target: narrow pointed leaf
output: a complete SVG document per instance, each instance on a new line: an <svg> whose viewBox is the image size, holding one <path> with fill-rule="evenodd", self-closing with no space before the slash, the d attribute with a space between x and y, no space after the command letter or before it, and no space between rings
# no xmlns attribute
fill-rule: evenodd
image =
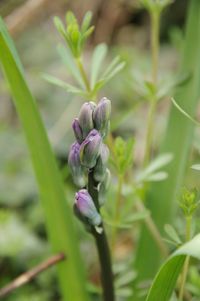
<svg viewBox="0 0 200 301"><path fill-rule="evenodd" d="M51 75L47 74L43 74L42 77L47 81L52 84L56 85L64 89L68 92L73 93L82 93L82 90L81 90L76 87L61 80Z"/></svg>
<svg viewBox="0 0 200 301"><path fill-rule="evenodd" d="M96 82L100 71L102 66L102 64L107 52L107 48L106 44L102 43L95 47L92 58L91 75L91 87L93 88Z"/></svg>
<svg viewBox="0 0 200 301"><path fill-rule="evenodd" d="M200 235L199 234L172 254L168 260L164 263L159 271L156 276L153 282L147 297L145 301L153 301L157 300L162 301L169 301L172 294L175 288L178 277L181 272L186 256L190 256L196 259L200 260Z"/></svg>
<svg viewBox="0 0 200 301"><path fill-rule="evenodd" d="M167 128L161 149L162 154L168 152L173 153L173 161L168 164L165 169L168 174L168 178L164 181L152 185L147 196L147 205L152 213L152 217L160 231L163 233L164 225L171 222L175 215L177 208L177 195L183 183L185 173L188 162L189 154L192 145L192 141L194 130L194 124L179 111L176 107L172 105L169 117ZM200 94L200 6L200 0L190 0L186 28L186 34L184 43L183 54L180 73L184 74L191 73L191 79L182 86L177 87L175 95L175 99L178 105L193 118L196 111ZM152 239L151 235L146 227L144 226L141 233L141 237L138 248L136 262L137 267L140 271L140 279L146 279L152 277L157 270L161 259L160 252L156 244ZM145 256L147 248L149 256Z"/></svg>
<svg viewBox="0 0 200 301"><path fill-rule="evenodd" d="M11 45L10 39L2 19L0 19L0 62L6 79L7 79L11 93L25 133L37 181L45 215L45 219L48 235L52 248L52 252L62 252L67 255L67 259L58 265L58 272L59 280L62 296L62 300L67 301L81 300L86 301L87 297L85 289L85 285L84 274L82 268L82 262L80 257L78 244L71 211L66 201L63 186L56 162L51 149L44 126L37 108L36 104L26 83L20 61L13 44Z"/></svg>
<svg viewBox="0 0 200 301"><path fill-rule="evenodd" d="M63 62L66 66L68 72L71 73L74 78L81 87L83 89L85 88L83 80L81 76L78 68L74 61L74 59L69 49L65 47L61 44L59 46L58 44L57 50Z"/></svg>

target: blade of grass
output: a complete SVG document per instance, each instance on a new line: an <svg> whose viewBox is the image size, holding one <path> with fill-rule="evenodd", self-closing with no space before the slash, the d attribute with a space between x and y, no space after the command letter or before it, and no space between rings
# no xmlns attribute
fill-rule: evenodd
<svg viewBox="0 0 200 301"><path fill-rule="evenodd" d="M196 235L192 240L185 244L171 255L168 260L164 263L155 277L152 284L147 297L145 301L153 301L157 300L162 301L168 301L170 298L175 288L178 277L183 267L185 260L187 256L191 256L196 259L200 260L200 235Z"/></svg>
<svg viewBox="0 0 200 301"><path fill-rule="evenodd" d="M165 181L153 184L152 185L146 199L148 208L150 209L153 218L160 231L163 232L164 224L169 223L174 216L177 205L176 198L181 185L182 185L192 140L194 125L180 112L172 105L169 117L168 124L163 144L161 148L161 153L172 153L173 157L172 162L167 166L166 170L169 176ZM196 109L198 100L200 93L200 10L200 0L191 0L190 2L186 30L186 35L183 54L181 73L192 72L192 78L183 86L178 87L175 96L177 102L189 115L193 116ZM153 276L157 269L161 259L159 251L152 238L148 230L144 225L142 229L136 259L136 265L139 272L139 279L145 279Z"/></svg>
<svg viewBox="0 0 200 301"><path fill-rule="evenodd" d="M40 192L45 215L45 220L49 238L54 252L63 252L68 258L58 265L58 274L62 296L62 300L69 301L79 300L86 301L87 297L85 286L84 272L82 268L82 262L79 252L77 239L72 216L69 206L67 204L61 179L47 136L47 135L35 102L25 81L23 72L19 58L2 19L0 19L0 62L9 85L12 96L24 130Z"/></svg>

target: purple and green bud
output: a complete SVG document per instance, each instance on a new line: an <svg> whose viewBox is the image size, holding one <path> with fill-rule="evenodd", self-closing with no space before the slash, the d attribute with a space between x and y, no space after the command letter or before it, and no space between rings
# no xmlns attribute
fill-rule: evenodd
<svg viewBox="0 0 200 301"><path fill-rule="evenodd" d="M99 190L99 205L102 206L105 202L106 198L106 194L108 190L110 184L111 176L109 169L106 169L106 170L103 182L99 184L98 188Z"/></svg>
<svg viewBox="0 0 200 301"><path fill-rule="evenodd" d="M86 180L84 172L84 169L81 164L80 159L80 144L76 142L72 144L70 149L68 159L68 163L73 179L74 182L77 186L82 188L83 187L86 185Z"/></svg>
<svg viewBox="0 0 200 301"><path fill-rule="evenodd" d="M94 226L99 226L101 223L101 217L96 208L92 199L92 198L86 189L81 189L80 191L76 193L75 198L75 204L76 208L80 214L80 215L88 219L89 223L93 225Z"/></svg>
<svg viewBox="0 0 200 301"><path fill-rule="evenodd" d="M99 156L97 160L96 166L94 168L94 179L98 182L102 182L104 179L106 172L107 164L109 156L109 152L110 153L108 148L107 145L103 144L102 143Z"/></svg>
<svg viewBox="0 0 200 301"><path fill-rule="evenodd" d="M91 102L87 102L82 105L78 118L79 123L81 130L82 128L83 139L87 138L86 137L89 133L94 127L93 118L93 113L96 106L95 103Z"/></svg>
<svg viewBox="0 0 200 301"><path fill-rule="evenodd" d="M78 118L75 118L72 124L72 126L76 140L77 140L77 142L81 144L83 141L83 135L81 127L79 123L79 122Z"/></svg>
<svg viewBox="0 0 200 301"><path fill-rule="evenodd" d="M94 129L90 131L90 132L86 138L82 143L80 147L80 160L82 165L90 169L94 167L96 164L98 156L99 156L102 143L102 138L98 131Z"/></svg>
<svg viewBox="0 0 200 301"><path fill-rule="evenodd" d="M98 130L99 130L103 138L104 137L107 135L110 120L111 110L111 101L105 97L101 99L94 111L93 116L94 127Z"/></svg>

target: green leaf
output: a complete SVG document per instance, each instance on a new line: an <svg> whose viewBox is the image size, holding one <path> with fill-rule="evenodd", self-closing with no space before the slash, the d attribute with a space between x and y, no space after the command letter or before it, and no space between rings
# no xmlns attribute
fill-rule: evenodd
<svg viewBox="0 0 200 301"><path fill-rule="evenodd" d="M70 25L77 24L77 20L75 16L72 11L68 11L66 14L66 22L68 26Z"/></svg>
<svg viewBox="0 0 200 301"><path fill-rule="evenodd" d="M166 179L167 179L168 175L166 172L160 171L162 172L158 172L150 175L145 179L145 181L154 182L162 181Z"/></svg>
<svg viewBox="0 0 200 301"><path fill-rule="evenodd" d="M122 62L120 63L111 70L106 76L102 76L101 80L105 81L104 82L104 85L112 78L124 68L126 63L124 62Z"/></svg>
<svg viewBox="0 0 200 301"><path fill-rule="evenodd" d="M91 26L81 37L81 46L83 47L86 40L93 32L95 27L93 26Z"/></svg>
<svg viewBox="0 0 200 301"><path fill-rule="evenodd" d="M115 287L118 288L122 287L123 286L127 285L136 278L137 275L135 271L130 271L126 272L116 278L115 283Z"/></svg>
<svg viewBox="0 0 200 301"><path fill-rule="evenodd" d="M127 287L123 288L121 288L116 290L116 295L122 298L124 298L131 297L133 294L133 290L131 288Z"/></svg>
<svg viewBox="0 0 200 301"><path fill-rule="evenodd" d="M159 180L160 177L160 180L166 179L167 175L165 172L155 173L157 171L168 164L170 163L173 158L172 154L168 153L167 153L159 156L150 163L145 170L140 173L137 177L137 181L143 181L147 180L151 181Z"/></svg>
<svg viewBox="0 0 200 301"><path fill-rule="evenodd" d="M132 165L133 161L133 155L134 139L131 138L127 140L129 141L124 141L121 137L117 137L115 140L114 147L115 157L112 162L117 168L119 173L123 175L128 169Z"/></svg>
<svg viewBox="0 0 200 301"><path fill-rule="evenodd" d="M104 72L102 76L102 78L104 78L108 76L111 71L112 73L112 71L120 61L120 57L119 55L115 57L108 66Z"/></svg>
<svg viewBox="0 0 200 301"><path fill-rule="evenodd" d="M173 157L174 156L170 153L165 153L167 154L163 154L159 156L151 162L149 166L147 167L146 172L147 174L151 174L159 169L160 169L165 166L172 161Z"/></svg>
<svg viewBox="0 0 200 301"><path fill-rule="evenodd" d="M82 22L81 29L82 34L86 32L88 29L90 25L92 17L92 12L90 11L88 11L85 15Z"/></svg>
<svg viewBox="0 0 200 301"><path fill-rule="evenodd" d="M126 221L127 223L131 223L145 219L150 215L150 212L147 210L142 211L144 212L139 212L130 214L126 216Z"/></svg>
<svg viewBox="0 0 200 301"><path fill-rule="evenodd" d="M107 48L106 44L102 43L102 44L97 45L94 50L92 58L91 69L91 78L90 80L92 89L93 89L95 85L101 68L102 68L102 64L105 57L107 53Z"/></svg>
<svg viewBox="0 0 200 301"><path fill-rule="evenodd" d="M76 94L81 94L82 92L82 90L81 90L76 87L61 80L51 75L45 74L43 74L42 77L47 81L50 83L58 86L65 89L68 92Z"/></svg>
<svg viewBox="0 0 200 301"><path fill-rule="evenodd" d="M200 171L200 164L195 164L190 167L195 170Z"/></svg>
<svg viewBox="0 0 200 301"><path fill-rule="evenodd" d="M49 239L54 253L63 252L69 258L58 265L58 274L63 300L87 300L84 275L82 268L83 265L80 257L78 243L71 210L67 204L64 191L63 186L57 165L48 140L46 132L35 102L27 85L22 70L19 58L13 45L11 46L9 37L2 19L0 19L0 62L9 85L12 96L24 130L32 161L40 193L45 215L45 220Z"/></svg>
<svg viewBox="0 0 200 301"><path fill-rule="evenodd" d="M171 225L167 224L166 224L164 228L166 233L167 233L170 238L179 245L183 243L182 242L179 236L176 231Z"/></svg>
<svg viewBox="0 0 200 301"><path fill-rule="evenodd" d="M67 67L67 71L69 71L77 82L78 82L82 89L84 89L84 83L79 71L78 67L77 66L74 62L74 58L73 58L71 53L68 48L67 48L60 44L59 46L58 44L57 50L63 62L66 66Z"/></svg>
<svg viewBox="0 0 200 301"><path fill-rule="evenodd" d="M62 22L59 17L54 17L54 24L60 34L64 37L65 37L65 32L66 34L64 26Z"/></svg>
<svg viewBox="0 0 200 301"><path fill-rule="evenodd" d="M187 82L191 79L192 75L191 73L185 73L187 74L182 73L184 74L174 76L173 77L171 73L167 78L164 78L159 84L158 90L157 93L157 97L159 100L173 93L171 92L174 91L174 88L187 84Z"/></svg>
<svg viewBox="0 0 200 301"><path fill-rule="evenodd" d="M200 126L200 123L190 116L187 112L182 109L180 105L176 102L174 98L171 98L171 100L175 107L187 118L196 125L199 126Z"/></svg>
<svg viewBox="0 0 200 301"><path fill-rule="evenodd" d="M190 256L196 259L200 260L200 235L198 235L192 239L192 240L185 244L171 255L169 259L164 263L154 279L154 280L147 296L146 301L154 301L159 299L159 301L169 301L170 298L176 285L177 279L182 269L186 256Z"/></svg>

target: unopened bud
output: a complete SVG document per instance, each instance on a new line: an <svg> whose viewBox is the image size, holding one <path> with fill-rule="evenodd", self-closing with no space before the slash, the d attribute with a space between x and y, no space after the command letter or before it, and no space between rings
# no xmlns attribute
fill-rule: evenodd
<svg viewBox="0 0 200 301"><path fill-rule="evenodd" d="M79 124L82 130L83 138L84 139L85 139L89 132L94 128L93 119L93 112L96 106L93 102L85 102L81 108L78 118Z"/></svg>
<svg viewBox="0 0 200 301"><path fill-rule="evenodd" d="M79 187L83 187L86 185L86 181L83 168L81 165L80 158L80 147L79 143L76 142L72 144L70 149L68 159L68 163L73 179L74 183Z"/></svg>
<svg viewBox="0 0 200 301"><path fill-rule="evenodd" d="M93 129L88 135L81 145L80 150L80 158L81 162L85 167L89 168L93 168L96 164L97 159L99 155L102 142L102 140L101 136L97 130Z"/></svg>
<svg viewBox="0 0 200 301"><path fill-rule="evenodd" d="M98 130L99 130L102 135L102 137L105 137L108 131L109 121L110 121L111 109L111 101L105 97L101 99L94 111L93 116L94 127Z"/></svg>
<svg viewBox="0 0 200 301"><path fill-rule="evenodd" d="M74 132L75 138L77 139L77 143L78 142L81 144L83 140L83 135L81 127L79 123L79 122L78 118L75 118L72 124L72 127Z"/></svg>
<svg viewBox="0 0 200 301"><path fill-rule="evenodd" d="M107 145L103 144L101 146L99 157L98 157L96 165L94 169L94 179L98 182L102 182L104 179L106 171L108 158L109 158L109 153L110 153L108 148Z"/></svg>
<svg viewBox="0 0 200 301"><path fill-rule="evenodd" d="M75 198L75 205L80 214L85 218L87 218L89 222L90 223L94 226L99 226L101 223L101 217L96 208L92 199L92 198L86 189L81 189L80 191L76 193Z"/></svg>

